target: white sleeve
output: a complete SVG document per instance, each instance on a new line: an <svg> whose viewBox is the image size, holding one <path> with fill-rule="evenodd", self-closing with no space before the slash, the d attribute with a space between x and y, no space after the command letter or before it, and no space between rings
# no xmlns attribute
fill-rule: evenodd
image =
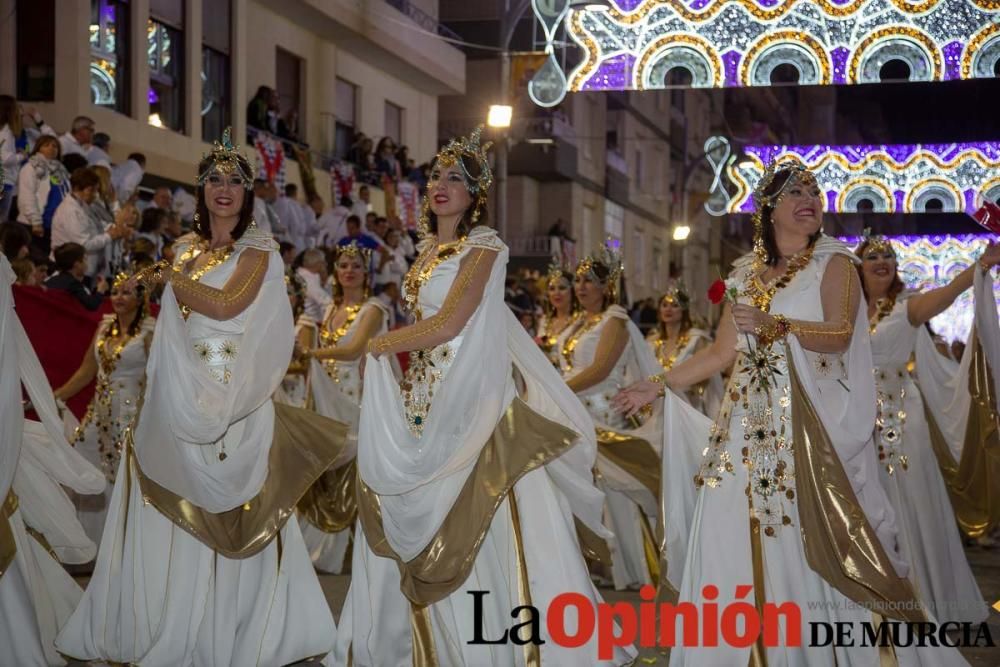
<svg viewBox="0 0 1000 667"><path fill-rule="evenodd" d="M18 159L16 148L15 140L10 130L6 130L0 134L0 163L2 163L4 184L15 186L18 177L17 168Z"/></svg>
<svg viewBox="0 0 1000 667"><path fill-rule="evenodd" d="M39 225L43 224L42 212L38 208L37 198L38 182L34 167L31 163L26 163L21 169L18 181L18 197L19 217L31 225Z"/></svg>

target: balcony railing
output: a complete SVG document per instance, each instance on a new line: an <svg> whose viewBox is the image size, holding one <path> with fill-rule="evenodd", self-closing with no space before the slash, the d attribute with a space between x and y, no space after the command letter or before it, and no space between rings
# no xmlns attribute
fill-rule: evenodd
<svg viewBox="0 0 1000 667"><path fill-rule="evenodd" d="M516 236L507 240L511 255L518 257L543 257L550 258L564 266L573 266L577 262L575 243L559 236L537 235L539 236Z"/></svg>
<svg viewBox="0 0 1000 667"><path fill-rule="evenodd" d="M412 3L407 0L385 0L387 4L393 7L408 17L415 23L426 31L447 39L452 40L461 41L460 36L456 33L437 21L434 17L428 14Z"/></svg>

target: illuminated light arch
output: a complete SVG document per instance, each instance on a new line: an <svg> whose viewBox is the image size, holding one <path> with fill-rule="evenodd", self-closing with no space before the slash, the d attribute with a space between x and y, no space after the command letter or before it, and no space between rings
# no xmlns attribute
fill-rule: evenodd
<svg viewBox="0 0 1000 667"><path fill-rule="evenodd" d="M824 196L826 209L835 212L854 211L863 194L852 194L856 188L863 187L877 207L876 193L886 204L887 212L918 213L925 211L927 198L939 197L947 210L974 212L980 193L995 193L1000 197L1000 142L894 145L874 145L748 146L744 148L745 158L730 165L726 173L736 190L728 206L729 213L748 213L753 211L752 191L768 164L774 159L791 158L799 160L815 172Z"/></svg>
<svg viewBox="0 0 1000 667"><path fill-rule="evenodd" d="M943 205L943 212L958 212L963 210L964 198L962 193L956 184L945 178L927 178L916 183L913 189L907 194L905 202L906 211L921 213L926 212L927 203L932 199L939 199Z"/></svg>
<svg viewBox="0 0 1000 667"><path fill-rule="evenodd" d="M681 67L690 72L692 79L691 87L720 87L722 80L723 64L717 52L713 49L708 41L696 36L684 35L671 35L652 43L640 57L635 68L635 79L632 86L638 90L662 87L667 72L675 67Z"/></svg>
<svg viewBox="0 0 1000 667"><path fill-rule="evenodd" d="M879 29L863 38L852 56L848 69L849 83L880 83L879 72L883 64L891 60L901 60L909 66L911 72L910 81L930 81L942 79L942 55L934 41L930 36L915 28L894 26Z"/></svg>
<svg viewBox="0 0 1000 667"><path fill-rule="evenodd" d="M867 199L873 203L873 213L892 213L895 209L895 199L893 193L884 183L873 179L859 178L850 182L848 186L844 188L838 196L836 210L842 212L858 212L858 205L861 200Z"/></svg>
<svg viewBox="0 0 1000 667"><path fill-rule="evenodd" d="M776 67L782 64L792 65L800 74L799 85L824 85L832 83L831 65L829 55L825 52L821 43L810 35L800 31L786 30L766 34L750 47L742 63L740 79L744 86L765 86L770 84L771 74Z"/></svg>
<svg viewBox="0 0 1000 667"><path fill-rule="evenodd" d="M987 78L992 76L997 62L1000 61L1000 22L985 27L974 35L966 47L961 59L961 66L962 78Z"/></svg>
<svg viewBox="0 0 1000 667"><path fill-rule="evenodd" d="M981 189L982 198L995 203L1000 204L1000 176L985 182Z"/></svg>
<svg viewBox="0 0 1000 667"><path fill-rule="evenodd" d="M651 71L656 65L650 53L665 45L687 40L689 49L678 47L668 50L667 58L686 56L691 59L688 69L701 69L703 77L692 71L695 86L708 79L706 61L715 60L706 54L718 54L720 76L712 75L713 87L769 85L769 72L779 64L791 64L799 70L801 81L839 85L877 81L879 68L885 61L899 59L909 64L915 80L947 80L993 76L993 67L1000 57L1000 0L817 0L610 0L610 7L600 11L585 8L570 11L565 23L570 40L582 47L583 57L568 78L568 90L629 90L664 86Z"/></svg>

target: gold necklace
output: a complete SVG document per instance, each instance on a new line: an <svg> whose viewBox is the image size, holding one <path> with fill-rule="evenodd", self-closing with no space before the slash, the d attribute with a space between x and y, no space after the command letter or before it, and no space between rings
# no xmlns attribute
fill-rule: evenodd
<svg viewBox="0 0 1000 667"><path fill-rule="evenodd" d="M679 335L676 342L669 355L663 357L663 352L667 338L658 337L654 342L654 346L656 350L656 355L665 371L670 370L675 363L679 355L686 347L691 337L689 329Z"/></svg>
<svg viewBox="0 0 1000 667"><path fill-rule="evenodd" d="M572 370L572 357L581 337L585 334L593 329L602 321L604 313L601 313L589 315L586 321L578 328L574 331L564 344L562 350L562 356L566 363L566 371Z"/></svg>
<svg viewBox="0 0 1000 667"><path fill-rule="evenodd" d="M408 310L413 312L417 320L422 320L422 313L419 307L419 292L421 288L430 278L437 266L447 259L459 253L463 249L466 237L462 236L458 240L435 246L429 246L420 256L404 277L405 302Z"/></svg>
<svg viewBox="0 0 1000 667"><path fill-rule="evenodd" d="M876 300L876 312L869 318L870 334L875 334L878 324L890 314L894 308L896 300L895 297L885 297Z"/></svg>
<svg viewBox="0 0 1000 667"><path fill-rule="evenodd" d="M766 267L759 258L755 258L752 265L749 283L744 293L750 300L753 305L763 311L769 312L771 302L778 291L788 285L797 273L803 269L812 259L814 249L811 245L804 251L789 259L785 272L778 278L766 286L761 279Z"/></svg>
<svg viewBox="0 0 1000 667"><path fill-rule="evenodd" d="M336 314L336 311L332 312L330 317L324 322L320 330L320 337L323 343L322 347L333 347L347 333L364 304L359 304L355 305L347 305L343 306L347 314L347 316L341 326L333 330L329 328Z"/></svg>

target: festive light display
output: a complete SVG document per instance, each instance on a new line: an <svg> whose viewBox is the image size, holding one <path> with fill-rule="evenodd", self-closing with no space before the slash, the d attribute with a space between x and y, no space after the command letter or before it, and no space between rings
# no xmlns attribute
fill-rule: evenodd
<svg viewBox="0 0 1000 667"><path fill-rule="evenodd" d="M937 199L943 212L973 212L978 206L977 200L981 196L993 201L1000 199L1000 142L980 142L976 143L841 146L825 145L799 146L745 146L746 159L729 166L728 174L737 189L729 204L729 212L753 212L752 191L768 163L775 158L797 157L816 173L818 182L823 190L826 209L833 212L858 212L860 208L874 212L923 213Z"/></svg>
<svg viewBox="0 0 1000 667"><path fill-rule="evenodd" d="M908 289L927 290L945 285L959 273L976 261L992 237L979 235L942 235L920 236L903 235L886 237L893 242L901 278ZM971 290L967 290L946 311L932 319L930 323L934 332L950 342L958 340L965 342L973 324L973 302ZM861 242L861 237L842 237L839 239L855 249ZM994 295L1000 309L1000 288L994 285Z"/></svg>
<svg viewBox="0 0 1000 667"><path fill-rule="evenodd" d="M690 71L693 87L767 86L776 67L788 64L798 72L798 83L805 85L878 83L883 64L898 60L908 65L910 80L928 81L994 77L1000 64L1000 1L986 0L611 0L610 8L572 10L566 20L567 33L584 50L584 58L569 77L569 91L664 88L667 72L678 66Z"/></svg>

